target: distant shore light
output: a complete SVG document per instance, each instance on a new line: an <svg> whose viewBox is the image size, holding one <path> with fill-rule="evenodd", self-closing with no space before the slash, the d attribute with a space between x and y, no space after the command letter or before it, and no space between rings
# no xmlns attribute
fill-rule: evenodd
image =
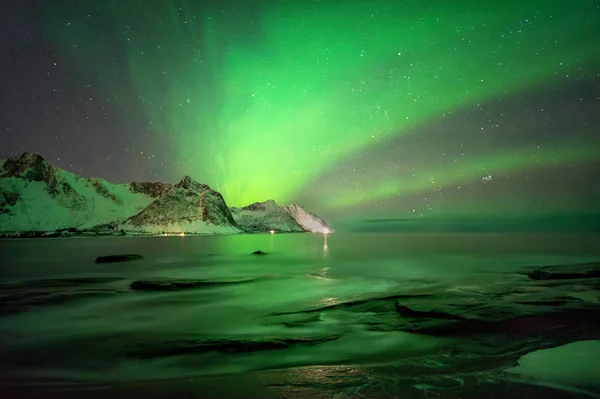
<svg viewBox="0 0 600 399"><path fill-rule="evenodd" d="M323 231L324 234L326 234L330 233L330 230L326 228L324 228Z"/></svg>
<svg viewBox="0 0 600 399"><path fill-rule="evenodd" d="M270 233L273 234L275 233L275 230L270 230Z"/></svg>

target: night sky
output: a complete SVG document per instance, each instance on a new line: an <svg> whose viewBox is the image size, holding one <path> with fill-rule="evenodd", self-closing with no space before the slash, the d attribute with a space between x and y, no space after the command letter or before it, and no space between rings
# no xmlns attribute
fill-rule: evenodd
<svg viewBox="0 0 600 399"><path fill-rule="evenodd" d="M229 0L225 1L3 0L0 6L0 158L37 151L52 164L85 176L101 177L111 181L154 180L176 182L185 174L220 191L231 207L272 198L281 204L296 202L342 226L365 225L373 218L384 224L436 220L525 220L529 218L585 218L600 212L600 4L597 0L547 1L431 1Z"/></svg>

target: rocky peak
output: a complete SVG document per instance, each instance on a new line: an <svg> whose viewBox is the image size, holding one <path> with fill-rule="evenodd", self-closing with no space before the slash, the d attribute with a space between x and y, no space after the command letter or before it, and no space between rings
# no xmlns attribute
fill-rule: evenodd
<svg viewBox="0 0 600 399"><path fill-rule="evenodd" d="M125 224L144 231L153 231L157 229L161 231L195 232L199 232L208 225L223 227L235 232L240 232L221 194L213 190L209 186L197 182L186 175L182 180L166 193L154 201L140 212L127 220Z"/></svg>
<svg viewBox="0 0 600 399"><path fill-rule="evenodd" d="M176 188L182 188L187 190L189 189L197 191L206 190L206 189L211 190L209 189L211 188L204 184L199 183L194 180L189 176L187 176L187 175L183 177L181 181L174 186Z"/></svg>
<svg viewBox="0 0 600 399"><path fill-rule="evenodd" d="M258 202L254 203L242 208L243 210L254 211L263 211L271 209L278 208L278 206L275 202L274 200L268 200L264 202Z"/></svg>
<svg viewBox="0 0 600 399"><path fill-rule="evenodd" d="M4 164L2 170L1 177L16 177L31 181L44 181L49 184L55 178L53 168L45 161L43 157L38 154L30 153L22 153L24 154L7 159Z"/></svg>
<svg viewBox="0 0 600 399"><path fill-rule="evenodd" d="M130 182L130 188L131 192L136 193L141 193L147 195L152 198L157 198L163 195L169 191L173 187L171 184L159 182Z"/></svg>

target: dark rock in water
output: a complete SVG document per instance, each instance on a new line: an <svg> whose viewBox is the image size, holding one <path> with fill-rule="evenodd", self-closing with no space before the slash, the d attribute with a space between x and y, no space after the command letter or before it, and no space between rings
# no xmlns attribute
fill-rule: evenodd
<svg viewBox="0 0 600 399"><path fill-rule="evenodd" d="M322 343L336 340L341 337L337 335L330 336L302 337L288 338L290 337L266 337L246 339L230 339L199 341L193 340L189 340L170 342L163 342L159 345L149 348L141 348L134 354L139 358L152 358L198 354L212 352L239 353L269 350L287 349L292 346L301 345L317 345Z"/></svg>
<svg viewBox="0 0 600 399"><path fill-rule="evenodd" d="M438 319L459 320L466 320L462 317L443 312L437 311L417 311L409 308L405 306L399 305L398 302L394 302L394 307L399 314L405 317L409 317L417 319L420 318Z"/></svg>
<svg viewBox="0 0 600 399"><path fill-rule="evenodd" d="M122 262L142 259L144 258L140 255L134 254L123 254L121 255L117 255L101 256L96 258L95 263L105 263Z"/></svg>
<svg viewBox="0 0 600 399"><path fill-rule="evenodd" d="M369 312L379 312L382 305L388 310L393 311L391 303L389 301L396 299L421 299L430 297L430 294L395 294L386 296L364 299L360 299L345 301L325 306L319 307L296 311L282 312L273 313L272 316L277 316L298 314L319 313L326 311L341 309L346 309Z"/></svg>
<svg viewBox="0 0 600 399"><path fill-rule="evenodd" d="M121 279L118 277L73 277L69 278L61 278L26 280L0 283L0 315L30 311L33 308L39 309L46 306L62 305L83 299L114 295L119 293L111 285L105 285Z"/></svg>
<svg viewBox="0 0 600 399"><path fill-rule="evenodd" d="M226 285L246 283L254 281L257 279L240 279L236 280L143 280L133 281L130 285L131 290L143 291L175 291L189 289L207 288Z"/></svg>
<svg viewBox="0 0 600 399"><path fill-rule="evenodd" d="M573 279L600 278L600 262L590 262L592 263L587 263L567 265L560 265L543 267L535 270L528 274L529 278L535 280L550 280Z"/></svg>
<svg viewBox="0 0 600 399"><path fill-rule="evenodd" d="M558 298L533 301L520 301L515 303L524 305L541 306L549 306L553 307L562 306L568 305L573 302L580 302L583 300L579 298L563 297L556 297Z"/></svg>
<svg viewBox="0 0 600 399"><path fill-rule="evenodd" d="M259 250L255 251L251 254L254 255L267 255L267 253Z"/></svg>
<svg viewBox="0 0 600 399"><path fill-rule="evenodd" d="M539 314L519 316L496 321L490 321L466 319L454 321L450 324L433 325L407 325L399 328L404 331L439 336L472 336L482 334L507 334L511 336L533 336L537 337L551 335L563 335L573 332L580 333L584 331L597 331L600 326L600 309L565 309L564 310Z"/></svg>
<svg viewBox="0 0 600 399"><path fill-rule="evenodd" d="M287 327L293 328L296 327L303 327L309 324L314 323L321 321L321 317L320 314L293 314L291 315L279 316L278 319L279 323Z"/></svg>

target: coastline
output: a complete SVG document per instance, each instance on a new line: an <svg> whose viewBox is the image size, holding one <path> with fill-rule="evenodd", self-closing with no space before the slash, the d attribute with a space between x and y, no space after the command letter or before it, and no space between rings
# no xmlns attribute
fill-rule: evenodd
<svg viewBox="0 0 600 399"><path fill-rule="evenodd" d="M108 237L184 237L188 236L192 237L209 236L226 236L272 234L268 231L264 232L243 231L238 233L228 232L219 233L217 232L192 232L176 233L166 232L158 234L147 232L126 231L118 232L111 232L103 231L99 232L89 231L72 231L36 231L6 232L0 232L0 239L37 239L41 238L45 239L52 238L85 238ZM274 234L300 234L309 233L309 231L293 231L289 232L283 231L279 231Z"/></svg>

